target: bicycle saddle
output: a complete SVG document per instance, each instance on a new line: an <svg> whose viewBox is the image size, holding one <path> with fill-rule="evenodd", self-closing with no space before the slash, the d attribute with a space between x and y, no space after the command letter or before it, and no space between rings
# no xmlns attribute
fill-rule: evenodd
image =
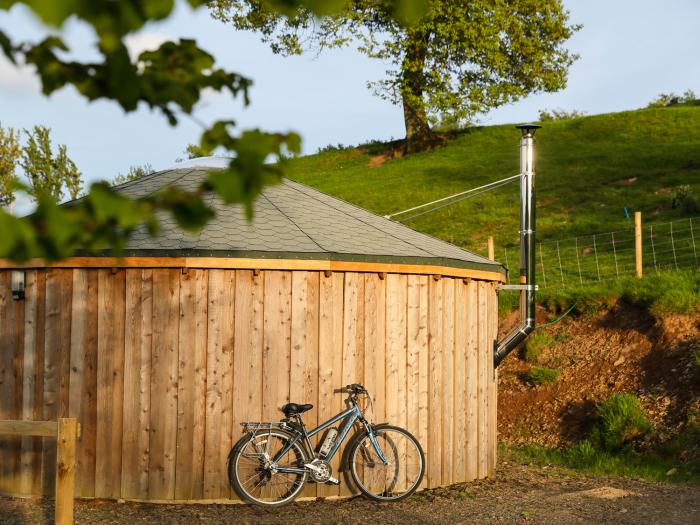
<svg viewBox="0 0 700 525"><path fill-rule="evenodd" d="M285 415L287 417L303 413L313 408L313 404L306 404L288 403L281 407L281 410Z"/></svg>

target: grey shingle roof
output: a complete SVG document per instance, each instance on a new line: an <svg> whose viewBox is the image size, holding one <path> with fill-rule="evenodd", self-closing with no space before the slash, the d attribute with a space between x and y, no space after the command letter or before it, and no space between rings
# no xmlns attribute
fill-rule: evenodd
<svg viewBox="0 0 700 525"><path fill-rule="evenodd" d="M414 264L428 264L452 267L490 270L506 273L502 265L377 215L300 183L285 179L279 185L267 187L254 204L254 217L251 223L246 220L242 205L227 206L217 197L211 194L205 198L216 212L216 216L198 235L182 231L168 214L161 214L161 232L155 237L150 237L144 229L136 232L128 245L125 255L198 256L311 259ZM162 171L116 187L120 193L133 197L146 196L169 184L193 191L207 175L207 169L195 168Z"/></svg>

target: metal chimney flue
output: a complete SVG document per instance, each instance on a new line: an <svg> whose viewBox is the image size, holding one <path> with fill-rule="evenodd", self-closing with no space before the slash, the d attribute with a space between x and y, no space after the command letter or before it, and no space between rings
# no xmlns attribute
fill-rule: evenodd
<svg viewBox="0 0 700 525"><path fill-rule="evenodd" d="M496 368L508 354L526 339L529 334L534 330L536 322L535 315L535 295L536 291L535 274L536 263L535 256L536 212L535 181L535 141L534 134L541 126L533 124L524 124L516 127L522 131L520 147L520 268L518 285L502 285L500 290L516 290L520 292L520 320L518 325L501 340L495 343L494 354L494 365Z"/></svg>

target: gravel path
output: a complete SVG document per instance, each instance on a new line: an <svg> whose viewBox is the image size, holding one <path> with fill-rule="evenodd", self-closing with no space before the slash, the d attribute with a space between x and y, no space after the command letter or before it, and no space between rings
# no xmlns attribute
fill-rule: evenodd
<svg viewBox="0 0 700 525"><path fill-rule="evenodd" d="M106 501L79 501L76 505L76 524L221 524L257 524L272 523L337 524L370 523L395 524L423 523L428 524L461 523L534 523L551 524L594 523L637 524L641 523L700 524L700 485L656 483L619 478L594 478L572 475L560 470L501 462L495 479L422 492L398 504L377 504L358 498L353 500L300 502L272 511L241 505L164 505L125 503ZM0 524L51 524L52 502L0 498Z"/></svg>

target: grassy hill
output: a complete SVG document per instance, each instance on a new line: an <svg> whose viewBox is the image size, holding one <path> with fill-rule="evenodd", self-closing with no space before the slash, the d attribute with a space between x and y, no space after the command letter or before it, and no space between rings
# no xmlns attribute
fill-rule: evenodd
<svg viewBox="0 0 700 525"><path fill-rule="evenodd" d="M624 208L643 211L646 222L667 221L689 216L687 211L672 208L673 193L680 185L689 185L696 201L700 203L700 106L676 106L599 115L546 123L537 133L538 239L545 240L631 227L631 221L625 217ZM289 174L291 178L381 214L387 214L518 173L518 131L510 124L469 129L455 135L444 147L405 158L390 158L387 145L374 143L354 148L334 149L293 160ZM513 184L408 222L409 226L483 254L488 235L494 235L498 247L517 242L518 220L518 184Z"/></svg>

